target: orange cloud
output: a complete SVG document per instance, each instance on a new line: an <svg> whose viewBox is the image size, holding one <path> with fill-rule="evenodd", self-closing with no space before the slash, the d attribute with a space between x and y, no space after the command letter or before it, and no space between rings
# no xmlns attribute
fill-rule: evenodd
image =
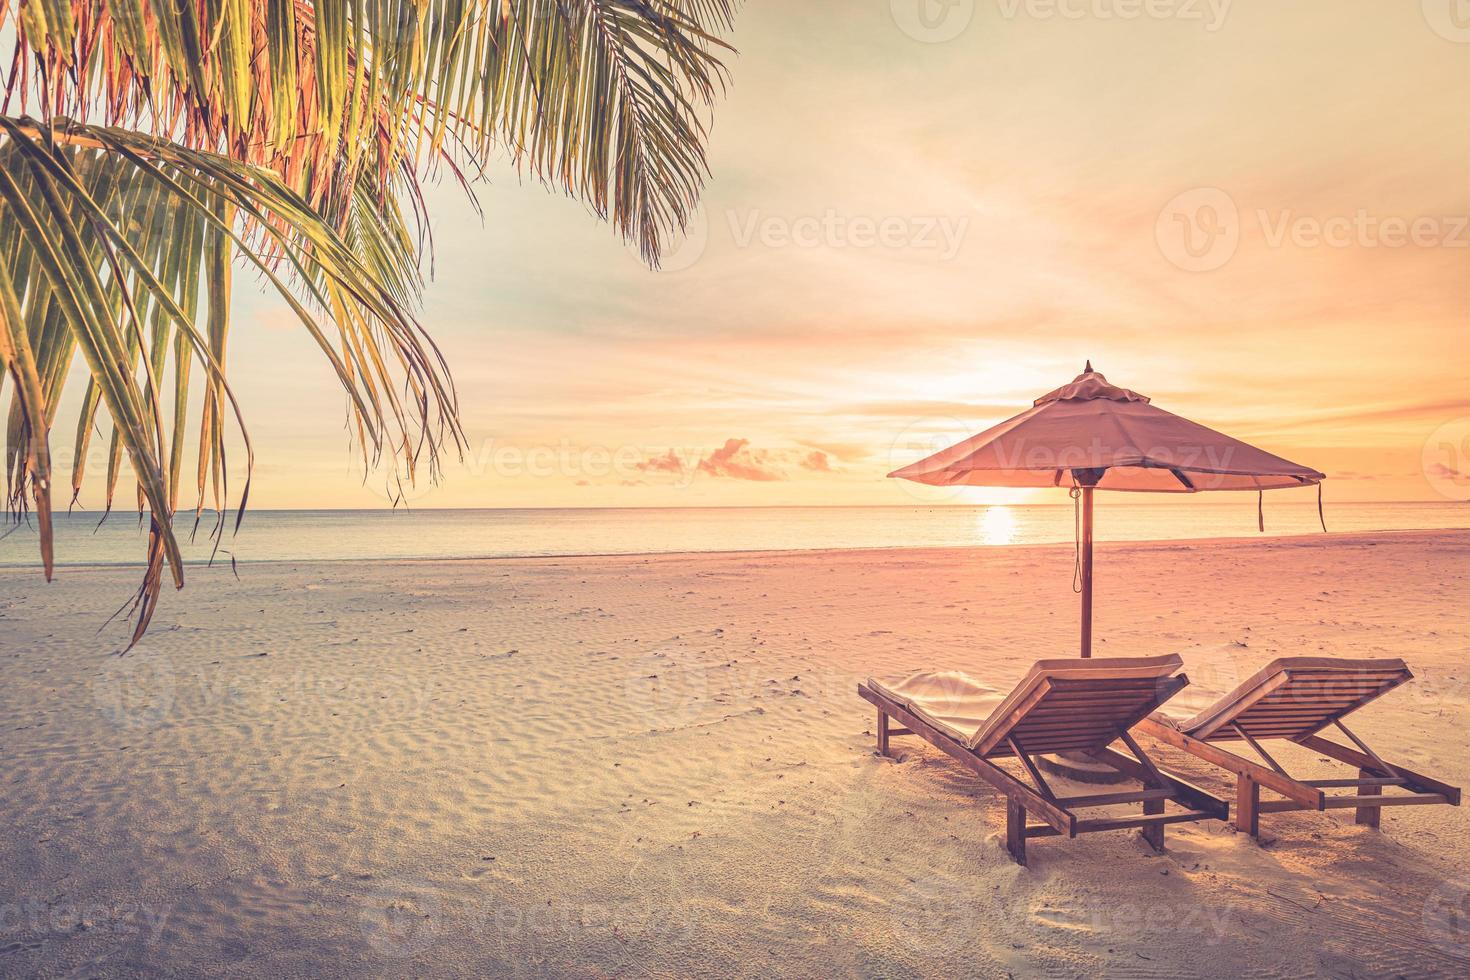
<svg viewBox="0 0 1470 980"><path fill-rule="evenodd" d="M814 450L807 454L801 461L801 466L806 469L819 472L832 472L829 458L825 452Z"/></svg>
<svg viewBox="0 0 1470 980"><path fill-rule="evenodd" d="M733 479L763 482L786 480L786 474L769 466L766 453L749 449L749 439L729 438L724 445L699 462L698 471L714 477L727 477Z"/></svg>
<svg viewBox="0 0 1470 980"><path fill-rule="evenodd" d="M642 472L681 474L685 468L684 464L672 448L666 454L649 458L636 464L635 468Z"/></svg>

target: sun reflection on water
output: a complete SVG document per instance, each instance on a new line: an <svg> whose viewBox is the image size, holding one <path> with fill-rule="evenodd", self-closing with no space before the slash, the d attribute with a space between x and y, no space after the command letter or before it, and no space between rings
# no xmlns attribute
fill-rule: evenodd
<svg viewBox="0 0 1470 980"><path fill-rule="evenodd" d="M1018 530L1015 515L1011 507L1003 505L994 505L986 508L977 517L977 529L981 543L988 545L1007 545L1015 542Z"/></svg>

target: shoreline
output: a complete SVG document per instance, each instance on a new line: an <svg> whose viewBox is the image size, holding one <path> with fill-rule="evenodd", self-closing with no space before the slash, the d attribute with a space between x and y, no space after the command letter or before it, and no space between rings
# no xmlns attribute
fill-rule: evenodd
<svg viewBox="0 0 1470 980"><path fill-rule="evenodd" d="M770 549L690 550L465 556L404 556L294 559L290 558L259 558L235 559L234 566L367 565L415 565L437 563L484 563L635 559L804 555L844 555L912 553L920 554L983 553L998 551L1009 553L1030 549L1040 551L1074 547L1071 541L939 546L914 546L908 545ZM1180 538L1095 540L1095 548L1099 551L1121 548L1136 549L1205 546L1213 547L1323 544L1346 544L1358 539L1392 539L1421 535L1470 536L1470 527L1334 531L1299 534L1273 534ZM144 569L146 562L68 562L57 560L55 569L95 570ZM227 558L213 561L185 561L184 568L230 568L232 562ZM39 564L0 564L0 575L13 570L40 569Z"/></svg>
<svg viewBox="0 0 1470 980"><path fill-rule="evenodd" d="M946 503L915 501L906 503L813 504L809 503L603 506L569 505L510 507L269 507L248 507L246 514L357 513L407 514L442 512L503 512L588 510L607 511L820 509L825 510L874 509L920 509L1012 507L1072 508L1071 502ZM1125 506L1235 506L1235 497L1257 491L1243 489L1189 493L1152 494L1133 491L1108 491L1110 503ZM1409 506L1466 503L1444 498L1385 500L1342 500L1331 502L1327 506ZM1316 509L1314 498L1310 501L1274 501L1275 505ZM55 516L96 516L96 510L59 511ZM212 518L220 512L205 508L202 515ZM112 514L137 514L133 511L116 510ZM227 517L238 513L233 508L223 512Z"/></svg>

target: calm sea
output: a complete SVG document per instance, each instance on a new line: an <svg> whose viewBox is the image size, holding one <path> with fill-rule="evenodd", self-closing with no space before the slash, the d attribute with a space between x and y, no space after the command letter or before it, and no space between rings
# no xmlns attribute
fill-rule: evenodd
<svg viewBox="0 0 1470 980"><path fill-rule="evenodd" d="M1073 541L1073 509L1066 505L633 509L544 509L372 511L257 511L248 513L239 536L226 535L219 557L240 561L420 558L477 558L635 553L1011 545ZM1255 497L1242 494L1238 502L1205 504L1187 500L1157 504L1098 504L1097 538L1104 541L1149 540L1257 536ZM98 528L95 514L57 515L57 564L132 564L139 560L146 538L134 515L115 514ZM1470 528L1470 503L1341 503L1327 506L1328 529L1333 532L1455 528ZM1266 502L1267 535L1320 533L1314 504L1274 503ZM38 561L35 527L21 524L0 540L0 566L33 565ZM207 515L197 540L184 546L187 561L210 559Z"/></svg>

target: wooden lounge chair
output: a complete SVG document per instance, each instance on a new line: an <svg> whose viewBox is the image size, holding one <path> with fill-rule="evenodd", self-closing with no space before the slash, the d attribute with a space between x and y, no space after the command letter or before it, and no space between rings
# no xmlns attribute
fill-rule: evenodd
<svg viewBox="0 0 1470 980"><path fill-rule="evenodd" d="M887 756L890 738L911 735L923 738L990 784L1007 798L1007 849L1018 864L1026 865L1026 839L1044 836L1076 837L1080 833L1136 828L1155 850L1162 850L1165 824L1207 819L1228 819L1228 803L1179 778L1160 771L1129 734L1129 729L1187 684L1178 655L1169 657L1047 660L1039 661L1007 697L958 672L916 674L897 682L868 681L858 686L859 695L877 707L877 752ZM1068 797L1056 797L1033 760L1033 755L1063 751L1087 751L1143 785L1141 790ZM1142 815L1079 817L1076 810L1141 802ZM1018 761L1030 781L1029 785L995 762L1008 756ZM1108 748L1120 739L1132 755ZM1027 813L1035 813L1044 823L1028 824ZM1181 812L1165 812L1171 800ZM890 728L890 718L905 727Z"/></svg>
<svg viewBox="0 0 1470 980"><path fill-rule="evenodd" d="M1378 828L1382 806L1460 803L1460 789L1384 760L1343 724L1342 718L1413 677L1400 659L1356 660L1315 657L1279 658L1208 708L1189 718L1173 718L1162 712L1140 722L1137 730L1235 774L1236 783L1236 828L1258 838L1260 814L1299 810L1355 809L1357 824ZM1268 753L1262 742L1283 738L1358 769L1357 778L1296 779ZM1221 746L1238 740L1262 759L1259 764ZM1319 736L1328 727L1337 727L1356 748ZM1331 788L1354 788L1352 795L1329 795L1322 791ZM1263 788L1282 797L1262 801Z"/></svg>

